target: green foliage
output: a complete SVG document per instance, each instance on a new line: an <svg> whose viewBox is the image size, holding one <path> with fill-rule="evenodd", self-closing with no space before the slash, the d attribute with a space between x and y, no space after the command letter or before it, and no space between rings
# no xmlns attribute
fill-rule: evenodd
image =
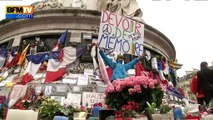
<svg viewBox="0 0 213 120"><path fill-rule="evenodd" d="M58 115L61 116L66 116L70 119L68 120L73 120L73 116L74 112L81 112L85 110L81 107L82 108L75 108L70 105L66 105L64 106L60 105L60 103L56 100L51 99L47 98L46 98L44 99L43 100L40 107L40 115L42 120L51 120L55 117L54 116Z"/></svg>
<svg viewBox="0 0 213 120"><path fill-rule="evenodd" d="M0 109L0 120L2 119L3 120L4 118L5 113L7 110L7 105L5 104L4 103Z"/></svg>
<svg viewBox="0 0 213 120"><path fill-rule="evenodd" d="M61 113L62 113L70 119L68 120L73 120L73 113L77 111L71 106L64 106L60 108Z"/></svg>
<svg viewBox="0 0 213 120"><path fill-rule="evenodd" d="M160 109L160 113L163 114L164 114L168 113L171 109L172 108L167 105L161 105Z"/></svg>
<svg viewBox="0 0 213 120"><path fill-rule="evenodd" d="M156 113L156 106L157 106L155 102L152 102L151 104L148 102L146 102L152 114Z"/></svg>
<svg viewBox="0 0 213 120"><path fill-rule="evenodd" d="M60 114L61 112L60 110L62 107L58 101L47 98L43 101L42 102L40 109L40 115L42 120L52 120L56 114Z"/></svg>

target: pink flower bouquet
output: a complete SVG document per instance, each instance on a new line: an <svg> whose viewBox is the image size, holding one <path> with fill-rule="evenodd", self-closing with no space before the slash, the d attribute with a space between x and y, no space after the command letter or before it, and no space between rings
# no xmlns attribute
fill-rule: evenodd
<svg viewBox="0 0 213 120"><path fill-rule="evenodd" d="M161 105L163 96L163 90L160 83L156 80L144 75L140 76L134 76L123 79L119 79L115 80L110 84L108 86L106 91L106 95L105 102L109 107L113 109L113 108L119 111L128 110L132 110L138 113L141 113L147 106L146 102L152 103L155 102L158 108Z"/></svg>

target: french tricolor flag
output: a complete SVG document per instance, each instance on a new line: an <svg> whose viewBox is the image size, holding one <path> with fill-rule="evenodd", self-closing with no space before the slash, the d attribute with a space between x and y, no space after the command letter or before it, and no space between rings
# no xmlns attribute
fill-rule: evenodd
<svg viewBox="0 0 213 120"><path fill-rule="evenodd" d="M57 42L55 46L54 47L55 50L58 50L58 48L60 45L64 45L65 41L66 43L66 39L68 32L68 30L66 30L60 37Z"/></svg>
<svg viewBox="0 0 213 120"><path fill-rule="evenodd" d="M45 55L46 57L47 53L37 53L39 54L31 55L27 56L28 63L26 69L22 78L22 79L21 83L24 84L25 84L33 80L34 78L34 77L39 69L41 65L44 61L45 59Z"/></svg>
<svg viewBox="0 0 213 120"><path fill-rule="evenodd" d="M9 56L8 61L7 60L6 66L8 69L12 67L12 66L17 64L19 60L20 56L20 55L18 52L17 55L15 50L12 50Z"/></svg>
<svg viewBox="0 0 213 120"><path fill-rule="evenodd" d="M76 61L76 59L82 55L85 51L86 50L86 46L78 47L77 48L69 46L64 48L59 52L56 47L53 49L51 55L50 53L50 58L49 58L47 67L46 76L45 82L53 82L58 80L62 78L65 73L67 64L68 65L71 64Z"/></svg>

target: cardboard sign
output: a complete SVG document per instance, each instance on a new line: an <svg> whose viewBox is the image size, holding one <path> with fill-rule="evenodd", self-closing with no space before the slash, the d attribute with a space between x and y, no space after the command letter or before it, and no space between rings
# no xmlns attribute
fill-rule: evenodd
<svg viewBox="0 0 213 120"><path fill-rule="evenodd" d="M113 49L114 51L118 51L122 53L128 54L132 54L137 56L141 56L143 52L144 32L144 25L140 23L122 16L118 15L114 13L111 13L107 11L102 11L101 20L99 30L98 43L100 47L103 47L109 49Z"/></svg>
<svg viewBox="0 0 213 120"><path fill-rule="evenodd" d="M37 120L38 118L38 112L36 112L32 110L21 110L13 109L9 109L7 115L6 120Z"/></svg>
<svg viewBox="0 0 213 120"><path fill-rule="evenodd" d="M85 112L75 112L73 115L73 120L85 120L87 116L87 113Z"/></svg>
<svg viewBox="0 0 213 120"><path fill-rule="evenodd" d="M100 93L88 92L83 92L82 101L83 106L88 106L86 105L91 106L93 106L95 103L104 102L104 93Z"/></svg>

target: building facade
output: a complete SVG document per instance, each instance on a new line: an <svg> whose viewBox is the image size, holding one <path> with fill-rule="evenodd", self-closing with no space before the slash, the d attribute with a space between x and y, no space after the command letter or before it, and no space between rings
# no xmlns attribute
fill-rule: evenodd
<svg viewBox="0 0 213 120"><path fill-rule="evenodd" d="M100 22L101 12L97 10L98 0L88 0L80 1L76 0L72 1L61 0L60 2L57 0L49 1L51 0L46 0L38 2L31 4L35 6L34 19L23 19L7 20L7 19L0 21L0 46L9 49L16 48L20 51L29 43L35 43L37 37L42 41L42 45L38 48L37 52L50 51L52 47L62 33L66 30L68 30L68 36L66 41L65 46L67 46L73 43L87 44L91 44L93 40L97 39L98 29ZM147 50L151 52L151 56L162 55L168 60L172 59L175 60L176 58L176 53L175 48L169 39L162 33L153 27L145 23L141 22L145 25L144 36L144 50ZM182 65L175 63L178 70Z"/></svg>

